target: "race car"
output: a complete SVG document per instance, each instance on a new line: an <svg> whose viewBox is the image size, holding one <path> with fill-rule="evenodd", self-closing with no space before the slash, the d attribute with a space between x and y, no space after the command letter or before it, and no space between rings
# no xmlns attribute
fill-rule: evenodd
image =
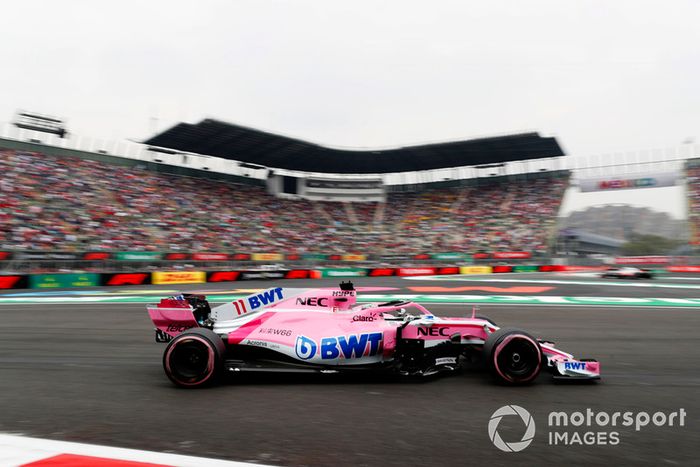
<svg viewBox="0 0 700 467"><path fill-rule="evenodd" d="M607 269L601 273L601 278L608 278L631 279L653 279L653 274L651 270L632 267L612 267Z"/></svg>
<svg viewBox="0 0 700 467"><path fill-rule="evenodd" d="M578 359L556 348L552 342L537 339L524 331L512 328L500 328L488 318L477 316L475 309L461 317L437 317L418 303L398 300L382 303L357 303L357 291L351 283L341 283L339 288L301 289L273 288L211 308L204 295L184 294L163 299L158 304L146 306L155 326L156 342L168 342L163 357L164 370L169 379L178 386L192 388L214 384L222 375L251 371L272 371L330 373L358 371L379 371L421 377L485 366L498 382L508 385L520 385L533 382L542 370L547 370L558 380L587 381L600 379L600 364L594 359Z"/></svg>

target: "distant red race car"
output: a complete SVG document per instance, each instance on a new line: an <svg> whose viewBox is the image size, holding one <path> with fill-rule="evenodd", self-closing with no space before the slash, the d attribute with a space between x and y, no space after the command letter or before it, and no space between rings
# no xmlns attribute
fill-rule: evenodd
<svg viewBox="0 0 700 467"><path fill-rule="evenodd" d="M434 315L419 304L406 301L358 304L352 283L342 283L339 288L309 289L292 289L272 288L211 309L203 295L182 295L161 300L160 304L148 306L148 312L156 328L156 341L169 343L164 353L163 362L166 375L176 384L183 387L197 387L210 384L223 374L251 371L272 371L333 373L363 370L378 370L403 375L425 376L473 367L475 363L483 362L497 380L505 384L514 385L532 382L543 369L550 371L555 378L569 380L594 380L600 378L600 366L596 360L579 360L555 348L553 343L535 338L520 329L500 328L488 318L477 316L473 310L471 316L442 318Z"/></svg>
<svg viewBox="0 0 700 467"><path fill-rule="evenodd" d="M651 270L632 267L611 267L600 274L602 278L636 279L653 279L653 274Z"/></svg>

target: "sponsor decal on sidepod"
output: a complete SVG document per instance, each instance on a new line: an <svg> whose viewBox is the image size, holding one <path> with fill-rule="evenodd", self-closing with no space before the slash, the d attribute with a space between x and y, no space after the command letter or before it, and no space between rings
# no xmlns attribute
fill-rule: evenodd
<svg viewBox="0 0 700 467"><path fill-rule="evenodd" d="M343 358L347 359L356 358L360 358L364 356L373 356L378 353L383 336L381 332L363 333L358 335L354 335L322 338L319 345L311 338L301 335L297 337L295 345L295 351L297 356L303 360L308 360L314 357L318 353L323 360L330 360L338 358Z"/></svg>

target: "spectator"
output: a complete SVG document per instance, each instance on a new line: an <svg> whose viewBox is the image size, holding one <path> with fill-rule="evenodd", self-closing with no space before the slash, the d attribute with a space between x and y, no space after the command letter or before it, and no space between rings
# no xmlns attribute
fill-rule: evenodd
<svg viewBox="0 0 700 467"><path fill-rule="evenodd" d="M474 187L432 189L419 193L389 193L386 204L322 202L276 198L260 187L157 173L135 168L126 168L78 158L58 158L34 153L0 150L0 170L5 175L0 182L0 245L1 249L83 251L116 250L324 253L392 253L409 254L446 251L472 253L480 251L517 250L540 252L545 250L568 179L547 177ZM698 206L698 186L696 182L694 206ZM698 180L697 170L688 178Z"/></svg>

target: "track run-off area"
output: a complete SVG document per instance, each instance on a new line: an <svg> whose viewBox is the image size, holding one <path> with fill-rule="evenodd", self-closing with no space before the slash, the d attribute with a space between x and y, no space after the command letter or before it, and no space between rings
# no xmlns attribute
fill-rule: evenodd
<svg viewBox="0 0 700 467"><path fill-rule="evenodd" d="M164 345L156 343L144 305L181 291L204 292L212 303L225 302L271 286L302 288L335 286L337 281L320 280L259 281L173 286L147 286L45 291L17 290L0 293L0 313L3 335L0 341L0 432L58 440L279 465L407 465L418 464L463 465L478 463L499 465L547 463L577 465L697 465L700 364L697 359L700 327L700 276L670 274L650 280L628 281L599 278L593 274L536 273L477 276L438 276L410 278L353 278L361 301L413 300L423 303L438 316L466 316L474 305L501 326L521 328L579 357L599 359L603 381L586 385L554 384L546 374L530 387L506 387L495 385L486 374L478 372L415 381L387 377L323 375L259 375L231 378L220 385L206 390L185 390L174 387L165 377L161 363ZM489 423L496 409L509 405L521 406L531 414L535 430L531 443L519 453L504 453L491 442ZM596 413L669 414L682 408L685 414L683 426L654 425L611 426L595 424ZM502 417L497 434L507 443L521 441L526 426L519 417ZM593 413L593 425L551 427L550 413L581 414Z"/></svg>

